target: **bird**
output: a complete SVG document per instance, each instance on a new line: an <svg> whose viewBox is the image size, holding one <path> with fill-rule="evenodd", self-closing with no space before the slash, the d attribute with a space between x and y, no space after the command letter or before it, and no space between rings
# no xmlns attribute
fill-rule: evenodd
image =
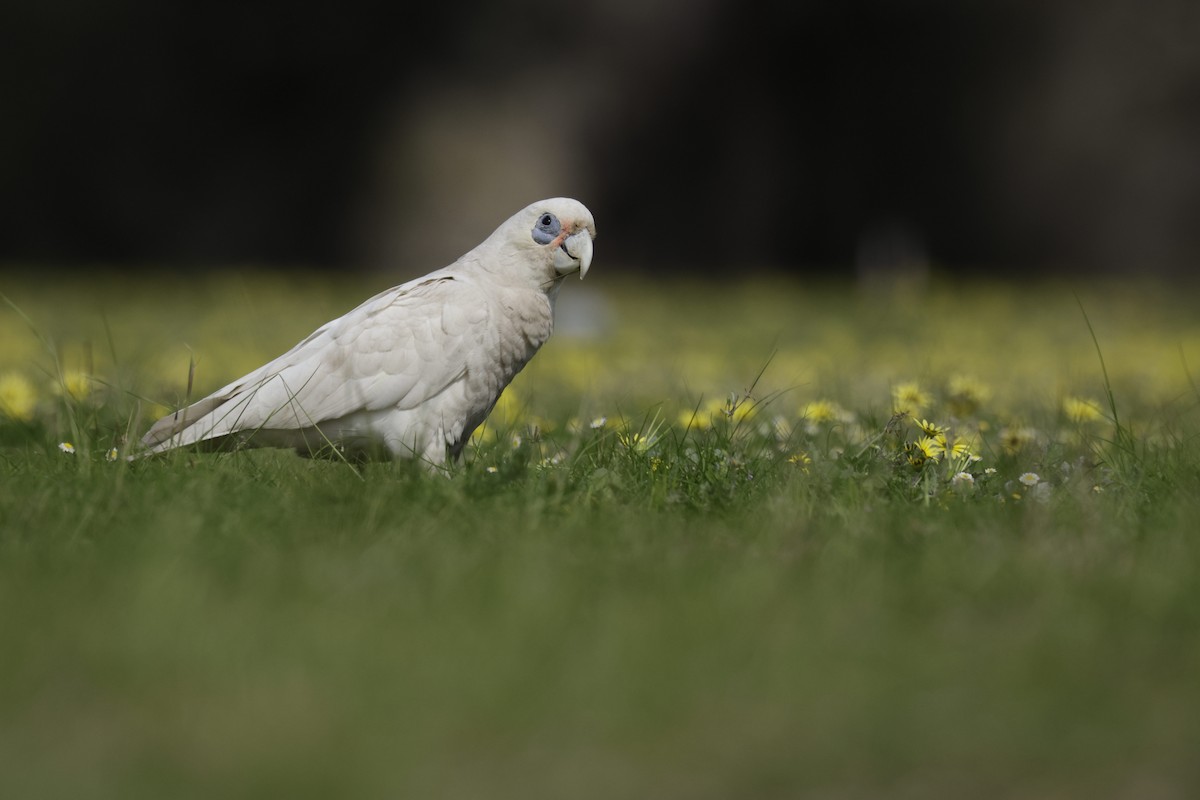
<svg viewBox="0 0 1200 800"><path fill-rule="evenodd" d="M255 447L291 448L303 455L332 454L365 458L417 459L434 468L458 460L473 431L485 420L506 387L552 335L556 297L567 276L585 277L591 264L596 227L591 211L577 199L558 197L531 203L501 224L491 235L451 264L377 294L344 315L327 322L282 355L198 401L161 418L143 435L141 457L197 445L204 449Z"/></svg>

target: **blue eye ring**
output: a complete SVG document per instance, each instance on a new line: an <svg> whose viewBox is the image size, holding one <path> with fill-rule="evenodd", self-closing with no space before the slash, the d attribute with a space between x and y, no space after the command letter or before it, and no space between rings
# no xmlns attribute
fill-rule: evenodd
<svg viewBox="0 0 1200 800"><path fill-rule="evenodd" d="M539 217L531 233L533 240L539 244L549 244L557 237L561 230L561 223L555 215L549 212L543 212Z"/></svg>

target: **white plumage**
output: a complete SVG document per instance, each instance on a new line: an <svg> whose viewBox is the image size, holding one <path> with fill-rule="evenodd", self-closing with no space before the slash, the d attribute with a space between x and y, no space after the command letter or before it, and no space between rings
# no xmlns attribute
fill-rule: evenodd
<svg viewBox="0 0 1200 800"><path fill-rule="evenodd" d="M193 444L291 447L308 455L334 444L353 455L383 451L397 458L417 457L435 465L458 456L473 430L486 418L504 389L552 334L555 298L565 276L576 273L582 278L590 267L595 225L590 211L575 199L555 198L533 203L506 221L482 243L449 266L379 294L343 316L322 326L285 354L197 402L159 420L141 440L151 454Z"/></svg>

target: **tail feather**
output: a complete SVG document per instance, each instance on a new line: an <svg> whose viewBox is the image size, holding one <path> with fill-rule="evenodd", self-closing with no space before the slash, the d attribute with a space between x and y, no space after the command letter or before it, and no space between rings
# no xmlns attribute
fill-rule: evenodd
<svg viewBox="0 0 1200 800"><path fill-rule="evenodd" d="M154 423L141 440L143 445L159 451L183 444L191 443L196 440L180 441L187 430L197 428L196 423L208 416L226 402L227 398L209 397L165 416Z"/></svg>

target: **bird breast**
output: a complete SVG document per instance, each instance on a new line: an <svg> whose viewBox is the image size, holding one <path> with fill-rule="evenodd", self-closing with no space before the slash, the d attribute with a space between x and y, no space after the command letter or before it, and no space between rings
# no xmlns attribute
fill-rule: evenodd
<svg viewBox="0 0 1200 800"><path fill-rule="evenodd" d="M498 384L494 388L493 400L506 385L532 358L549 337L553 328L553 310L549 299L543 292L508 289L499 294L496 305L499 311L496 317L497 323L490 332L496 337L494 353L499 354L499 359L491 362L499 365Z"/></svg>

